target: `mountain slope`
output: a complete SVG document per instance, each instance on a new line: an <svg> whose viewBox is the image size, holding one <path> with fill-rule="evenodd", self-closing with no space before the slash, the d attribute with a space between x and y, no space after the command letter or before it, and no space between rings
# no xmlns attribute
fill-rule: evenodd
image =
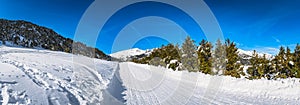
<svg viewBox="0 0 300 105"><path fill-rule="evenodd" d="M254 52L252 51L247 51L240 49L238 49L239 54L238 52L238 54L240 58L241 63L244 65L250 65L250 60L252 57ZM274 56L270 54L266 53L258 53L257 52L258 56L262 58L264 55L265 54L266 55L266 59L270 60L273 59Z"/></svg>
<svg viewBox="0 0 300 105"><path fill-rule="evenodd" d="M20 20L16 21L1 19L0 20L0 44L3 44L11 46L20 46L30 48L40 48L47 49L55 51L61 51L76 54L78 54L90 57L104 59L109 60L112 58L109 56L104 54L103 52L96 48L91 48L80 42L76 42L69 38L65 38L57 33L51 29L44 27L25 21Z"/></svg>
<svg viewBox="0 0 300 105"><path fill-rule="evenodd" d="M120 51L109 55L115 58L122 59L120 60L127 61L133 59L131 58L135 58L138 57L136 58L144 57L151 53L152 50L142 50L138 48L135 48L131 49Z"/></svg>

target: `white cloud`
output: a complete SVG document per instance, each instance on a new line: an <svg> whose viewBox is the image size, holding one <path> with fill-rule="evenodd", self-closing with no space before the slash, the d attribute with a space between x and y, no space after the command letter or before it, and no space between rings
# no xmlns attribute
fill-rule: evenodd
<svg viewBox="0 0 300 105"><path fill-rule="evenodd" d="M274 55L278 54L279 50L279 48L269 47L259 46L255 46L257 47L252 48L254 47L248 48L250 47L246 48L242 48L249 51L251 51L255 50L260 53L264 53Z"/></svg>
<svg viewBox="0 0 300 105"><path fill-rule="evenodd" d="M261 53L266 53L270 54L275 55L279 52L279 49L278 48L268 47L256 47L258 48L253 48L256 50Z"/></svg>
<svg viewBox="0 0 300 105"><path fill-rule="evenodd" d="M281 45L277 47L279 47L283 46L284 47L289 47L290 49L294 49L296 46L296 44L290 44L288 45Z"/></svg>
<svg viewBox="0 0 300 105"><path fill-rule="evenodd" d="M278 43L282 42L277 38L273 36L271 37Z"/></svg>
<svg viewBox="0 0 300 105"><path fill-rule="evenodd" d="M244 46L243 45L243 44L235 42L235 43L237 46L238 47Z"/></svg>

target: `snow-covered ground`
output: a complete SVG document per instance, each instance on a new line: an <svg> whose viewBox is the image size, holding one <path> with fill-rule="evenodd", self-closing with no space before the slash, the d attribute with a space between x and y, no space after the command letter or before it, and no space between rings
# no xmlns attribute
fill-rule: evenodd
<svg viewBox="0 0 300 105"><path fill-rule="evenodd" d="M265 104L300 104L300 83L299 79L290 78L283 80L248 80L244 78L238 79L225 76L213 76L200 73L191 73L184 71L174 71L160 67L138 64L127 62L122 63L105 61L82 56L44 50L40 50L0 46L0 103L5 104L60 105L75 104L73 105L84 104L102 104L106 105L129 104L134 105L173 104Z"/></svg>
<svg viewBox="0 0 300 105"><path fill-rule="evenodd" d="M155 104L205 104L260 104L300 104L300 83L299 79L273 80L256 80L238 79L226 76L215 76L207 75L200 73L189 73L185 71L174 71L162 68L138 64L130 63L120 63L120 69L121 79L123 80L124 84L127 89L124 93L126 94L125 98L127 104L133 104L137 105L146 103L150 105Z"/></svg>
<svg viewBox="0 0 300 105"><path fill-rule="evenodd" d="M9 104L16 104L20 103L22 104L45 105L49 104L54 105L78 104L100 103L102 99L102 93L101 91L105 89L113 75L118 65L118 62L110 62L81 56L73 55L61 52L56 52L44 50L27 49L21 48L16 48L1 46L0 51L0 84L2 89L1 93L2 101L3 103L8 101Z"/></svg>

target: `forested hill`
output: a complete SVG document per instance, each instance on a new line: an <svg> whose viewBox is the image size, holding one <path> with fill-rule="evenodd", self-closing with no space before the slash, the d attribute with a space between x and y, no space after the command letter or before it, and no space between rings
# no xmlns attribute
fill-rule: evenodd
<svg viewBox="0 0 300 105"><path fill-rule="evenodd" d="M0 19L0 44L2 44L10 46L17 46L29 48L41 48L50 50L55 51L61 51L69 53L78 54L90 57L108 60L111 60L112 58L96 48L89 47L84 44L80 42L76 42L69 38L66 38L60 35L51 29L31 23L26 21L20 20L15 21L13 20Z"/></svg>

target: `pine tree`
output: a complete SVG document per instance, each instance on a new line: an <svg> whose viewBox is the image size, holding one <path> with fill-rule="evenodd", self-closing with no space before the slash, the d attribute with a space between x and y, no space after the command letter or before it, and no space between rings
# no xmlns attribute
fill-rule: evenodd
<svg viewBox="0 0 300 105"><path fill-rule="evenodd" d="M295 50L294 51L293 58L294 66L292 70L293 77L292 75L292 77L300 78L300 45L298 44L297 43Z"/></svg>
<svg viewBox="0 0 300 105"><path fill-rule="evenodd" d="M271 67L271 65L269 65L269 61L266 57L266 54L264 54L262 58L259 58L259 64L260 62L258 71L259 75L259 78L263 77L267 77L269 79L271 78L266 76L270 73Z"/></svg>
<svg viewBox="0 0 300 105"><path fill-rule="evenodd" d="M224 71L226 68L226 49L224 43L223 45L220 39L218 39L216 43L213 57L213 65L216 71L215 70L215 74L222 73L222 74L224 73L219 71Z"/></svg>
<svg viewBox="0 0 300 105"><path fill-rule="evenodd" d="M4 37L3 32L1 32L0 36L1 44L6 44L5 41L5 35Z"/></svg>
<svg viewBox="0 0 300 105"><path fill-rule="evenodd" d="M178 45L176 46L174 46L173 44L169 44L163 48L163 53L164 51L165 56L162 57L165 59L165 63L168 64L169 64L171 60L178 60L179 62L180 58L180 57Z"/></svg>
<svg viewBox="0 0 300 105"><path fill-rule="evenodd" d="M289 47L286 48L285 59L284 66L286 75L289 77L292 77L292 71L293 65L291 63L293 58L291 52L291 51Z"/></svg>
<svg viewBox="0 0 300 105"><path fill-rule="evenodd" d="M197 63L197 59L196 46L194 43L196 42L193 40L188 36L185 40L185 41L182 46L182 55L181 59L182 57L181 61L183 65L183 68L188 70L189 71L195 72L198 71Z"/></svg>
<svg viewBox="0 0 300 105"><path fill-rule="evenodd" d="M287 78L287 76L285 66L285 61L286 63L285 58L285 50L283 46L281 46L279 52L275 57L276 63L276 69L278 73L279 74L275 77L280 78Z"/></svg>
<svg viewBox="0 0 300 105"><path fill-rule="evenodd" d="M19 36L15 36L13 40L14 44L18 45L20 40L20 37Z"/></svg>
<svg viewBox="0 0 300 105"><path fill-rule="evenodd" d="M238 49L234 43L235 42L232 42L228 39L227 39L225 44L226 46L226 54L227 62L226 69L224 74L226 75L230 75L234 77L240 78L240 77L242 73L242 68L240 68L240 64L237 63L238 59L239 61L238 51L237 51Z"/></svg>
<svg viewBox="0 0 300 105"><path fill-rule="evenodd" d="M212 74L212 55L211 51L212 47L211 43L203 39L200 43L200 45L197 52L198 56L198 60L199 68L200 71L206 74Z"/></svg>
<svg viewBox="0 0 300 105"><path fill-rule="evenodd" d="M267 78L270 79L274 79L274 75L278 72L276 72L276 65L273 60L268 60L269 64L268 69L268 73L266 75Z"/></svg>
<svg viewBox="0 0 300 105"><path fill-rule="evenodd" d="M176 44L172 50L170 52L173 54L170 56L174 56L175 57L171 60L175 60L177 62L169 62L168 68L170 68L174 70L182 70L182 67L180 67L181 55L182 55L180 51L179 44Z"/></svg>
<svg viewBox="0 0 300 105"><path fill-rule="evenodd" d="M256 50L254 50L252 56L252 58L250 60L251 68L250 66L247 70L247 73L251 76L247 78L251 79L255 79L259 78L258 74L259 76L258 70L259 72L258 67L259 69L259 64L258 53L257 55Z"/></svg>
<svg viewBox="0 0 300 105"><path fill-rule="evenodd" d="M247 78L252 79L259 79L263 77L268 77L266 78L271 79L271 75L270 74L272 70L273 69L272 64L269 64L269 60L266 58L266 54L264 54L262 58L258 56L257 52L254 50L253 54L251 60L250 58L251 67L248 68L247 73L251 76Z"/></svg>
<svg viewBox="0 0 300 105"><path fill-rule="evenodd" d="M163 60L159 57L155 57L151 59L148 64L156 66L160 66L165 67L166 65L165 61L164 63Z"/></svg>
<svg viewBox="0 0 300 105"><path fill-rule="evenodd" d="M132 59L132 61L137 63L148 64L152 65L157 66L167 67L171 60L175 60L180 61L180 55L178 45L174 46L173 44L169 44L166 46L163 45L161 48L155 49L153 51L150 55L144 58L140 59ZM179 62L175 62L177 63L168 66L168 68L172 68L174 71L179 66Z"/></svg>

